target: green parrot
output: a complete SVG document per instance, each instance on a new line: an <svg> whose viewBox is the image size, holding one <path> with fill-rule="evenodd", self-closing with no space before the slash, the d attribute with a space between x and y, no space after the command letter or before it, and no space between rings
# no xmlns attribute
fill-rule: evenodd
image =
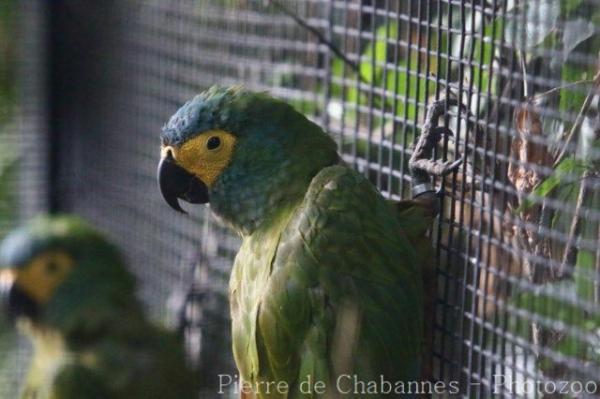
<svg viewBox="0 0 600 399"><path fill-rule="evenodd" d="M158 183L165 201L176 210L183 211L178 199L193 203L209 203L213 214L241 236L243 241L234 263L229 286L232 327L233 354L243 382L240 391L244 397L275 398L377 396L406 394L409 388L404 383L419 380L422 366L420 359L424 338L424 300L423 269L431 266L431 242L427 235L438 201L430 185L430 173L442 175L455 170L459 162L436 163L427 159L444 131L436 126L437 120L448 103L441 99L429 109L427 120L410 164L416 181L414 191L419 200L390 204L364 176L341 162L335 143L322 129L286 103L261 92L252 92L239 87L213 87L184 104L169 120L162 131L161 159L158 168Z"/></svg>
<svg viewBox="0 0 600 399"><path fill-rule="evenodd" d="M9 234L0 247L0 289L11 321L32 340L34 355L22 395L22 399L182 399L195 397L192 371L186 367L183 350L173 334L158 329L145 319L141 305L134 296L135 280L127 270L119 252L86 222L74 216L39 217Z"/></svg>

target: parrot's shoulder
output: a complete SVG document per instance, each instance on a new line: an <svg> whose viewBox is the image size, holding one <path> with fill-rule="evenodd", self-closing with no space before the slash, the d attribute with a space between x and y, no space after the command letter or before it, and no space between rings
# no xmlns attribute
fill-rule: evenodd
<svg viewBox="0 0 600 399"><path fill-rule="evenodd" d="M258 348L270 348L264 353L276 376L287 376L293 363L298 375L314 374L327 379L331 371L327 365L332 364L362 375L376 370L375 375L384 374L400 378L413 375L415 366L411 365L418 351L421 332L421 277L415 249L402 229L396 212L366 177L345 165L334 165L323 169L314 177L304 198L281 236L271 271L268 288L270 295L262 297L259 317L260 331ZM296 347L302 354L295 362L289 361L289 347ZM400 339L406 342L408 348L397 346ZM338 336L337 331L356 331L356 334L344 333ZM357 331L357 324L365 327ZM352 358L361 360L354 364Z"/></svg>
<svg viewBox="0 0 600 399"><path fill-rule="evenodd" d="M308 189L300 209L306 216L315 217L320 214L323 218L328 214L343 212L359 213L363 216L382 210L387 213L389 209L378 209L385 202L376 189L365 177L354 170L344 165L334 165L323 169L314 177Z"/></svg>
<svg viewBox="0 0 600 399"><path fill-rule="evenodd" d="M183 351L174 334L156 327L139 316L122 319L122 326L113 328L101 337L74 348L69 355L69 361L65 362L54 378L52 391L56 399L124 397L159 397L167 399L181 399L194 397L193 374L186 365Z"/></svg>
<svg viewBox="0 0 600 399"><path fill-rule="evenodd" d="M375 187L371 184L367 178L358 172L344 165L336 165L324 169L314 178L306 196L304 207L310 211L323 213L344 211L357 214L364 217L371 215L368 219L363 219L362 231L370 227L363 225L373 221L380 226L382 221L378 218L385 218L389 219L383 224L396 231L399 236L406 237L413 244L421 242L431 227L433 219L433 213L428 204L413 200L392 201L384 199Z"/></svg>
<svg viewBox="0 0 600 399"><path fill-rule="evenodd" d="M377 192L372 185L360 174L354 170L344 165L334 165L322 169L313 179L309 187L307 194L305 198L309 200L313 199L328 200L347 195L349 191L356 195L364 191L371 193Z"/></svg>
<svg viewBox="0 0 600 399"><path fill-rule="evenodd" d="M354 234L356 240L375 240L383 238L388 233L401 238L402 234L395 212L371 182L363 175L351 168L344 165L334 165L321 170L312 181L300 209L299 217L320 223L301 224L299 228L304 231L308 229L320 233L329 231L333 234L339 233L339 230L344 228ZM327 227L324 231L321 227ZM369 236L369 232L375 235Z"/></svg>
<svg viewBox="0 0 600 399"><path fill-rule="evenodd" d="M108 381L103 381L102 377L91 369L80 364L72 363L62 368L56 376L53 386L51 399L77 399L81 398L92 399L101 399L109 397L109 392L107 388Z"/></svg>
<svg viewBox="0 0 600 399"><path fill-rule="evenodd" d="M136 392L142 397L153 394L165 399L186 398L193 398L193 374L186 364L183 350L175 335L144 320L121 336L108 336L94 349L98 360L90 365L97 374L110 381L112 389L123 392ZM120 386L116 385L119 380Z"/></svg>
<svg viewBox="0 0 600 399"><path fill-rule="evenodd" d="M346 165L335 165L323 169L313 178L303 202L281 239L282 246L301 248L303 252L308 252L320 267L330 267L340 272L349 274L360 278L369 274L376 280L384 284L397 280L398 275L415 268L415 251L407 235L403 230L395 211L366 177ZM403 266L391 266L401 258ZM368 269L364 266L368 263L372 264ZM279 254L283 255L287 252L283 251Z"/></svg>

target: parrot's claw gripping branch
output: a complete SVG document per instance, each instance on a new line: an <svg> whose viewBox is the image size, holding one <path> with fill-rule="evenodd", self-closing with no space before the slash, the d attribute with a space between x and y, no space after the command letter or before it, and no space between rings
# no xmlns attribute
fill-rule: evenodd
<svg viewBox="0 0 600 399"><path fill-rule="evenodd" d="M451 137L453 136L453 132L449 128L442 126L438 126L438 120L445 113L447 108L451 106L458 106L462 112L467 112L466 107L456 99L448 98L444 98L433 102L428 108L425 120L419 138L409 162L409 166L413 182L413 198L425 199L423 197L432 197L437 196L431 184L431 177L433 176L442 178L451 173L455 172L459 167L462 162L462 158L452 161L446 161L432 160L433 151L439 142L445 135Z"/></svg>

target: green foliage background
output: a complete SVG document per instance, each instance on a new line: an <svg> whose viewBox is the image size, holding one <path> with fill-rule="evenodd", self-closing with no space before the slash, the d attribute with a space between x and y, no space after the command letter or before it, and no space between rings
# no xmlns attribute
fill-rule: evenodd
<svg viewBox="0 0 600 399"><path fill-rule="evenodd" d="M17 153L17 149L11 146L7 136L12 133L16 103L16 71L15 64L16 60L15 25L16 13L15 0L3 0L0 4L0 144L0 191L0 234L3 227L10 223L14 218L14 202L10 195L15 171L14 165Z"/></svg>
<svg viewBox="0 0 600 399"><path fill-rule="evenodd" d="M343 138L342 151L375 163L389 158L389 143L381 150L379 140L410 145L415 135L414 126L401 123L380 129L387 121L371 114L367 121L354 109L372 107L403 118L409 123L421 120L417 104L425 104L437 92L443 95L446 89L433 76L455 83L462 77L464 86L470 83L479 91L471 99L471 112L483 121L495 104L484 103L510 95L501 91L506 83L498 71L511 65L502 64L512 57L522 64L525 75L522 103L539 99L539 106L547 111L539 116L543 125L541 140L557 162L544 166L551 169L530 193L521 193L522 199L513 216L517 218L532 207L542 208L548 200L559 202L564 209L551 211L546 227L556 235L569 236L574 219L578 217L574 211L586 175L596 176L600 171L600 140L590 127L600 122L600 107L585 105L598 72L600 45L600 12L594 0L540 0L531 2L507 1L504 16L483 15L480 11L468 9L463 21L459 12L452 16L442 8L440 31L432 27L428 47L432 51L427 55L413 51L403 57L392 53L399 40L417 46L425 45L403 35L396 22L385 21L373 28L374 38L360 46L360 57L354 68L335 56L331 65L331 95L346 105L340 118L348 126L359 126L369 134ZM513 329L527 342L532 342L532 320L541 328L554 331L560 338L545 344L555 352L566 357L600 364L600 336L592 338L600 328L600 315L595 284L599 277L595 271L598 254L586 249L579 242L598 240L599 225L593 219L581 217L581 226L575 239L576 255L569 266L573 270L567 276L541 282L534 289L515 286L507 308L506 318L517 319ZM600 211L600 189L593 187L581 207L585 213ZM549 252L543 255L558 263L563 261L566 245L563 241L551 239ZM456 61L448 68L447 59L468 59L470 65L460 72ZM465 30L464 41L460 43L460 35L446 36L449 27ZM535 77L561 82L550 88L535 82ZM554 366L548 359L540 358L537 365L544 372ZM393 154L391 168L398 170L400 154ZM571 131L573 149L565 146ZM392 103L388 99L398 95L402 100ZM527 275L519 275L519 279L528 279ZM559 157L562 147L568 149ZM373 92L370 87L378 88L380 92Z"/></svg>
<svg viewBox="0 0 600 399"><path fill-rule="evenodd" d="M15 41L16 17L16 0L1 0L0 5L0 239L4 236L7 230L13 226L16 221L16 162L18 151L12 143L16 142L9 139L9 135L14 135L14 128L17 92L16 81L16 45ZM15 380L18 372L15 368L15 360L20 355L15 334L7 325L3 314L0 314L0 397L14 397L18 388L18 381Z"/></svg>

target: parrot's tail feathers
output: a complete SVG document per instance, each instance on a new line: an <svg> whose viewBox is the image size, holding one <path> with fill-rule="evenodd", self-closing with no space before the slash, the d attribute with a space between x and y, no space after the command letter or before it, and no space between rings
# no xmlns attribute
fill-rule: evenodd
<svg viewBox="0 0 600 399"><path fill-rule="evenodd" d="M437 213L438 200L433 196L436 200L432 202L428 201L432 197L422 196L414 200L405 200L397 202L389 201L390 205L397 215L402 230L415 249L417 257L416 262L420 267L423 284L423 313L424 317L422 358L420 374L420 380L435 383L433 371L433 358L434 338L437 290L437 272L432 253L432 223Z"/></svg>
<svg viewBox="0 0 600 399"><path fill-rule="evenodd" d="M428 201L426 201L427 197L421 197L415 200L391 201L388 202L394 211L401 226L408 238L414 245L418 245L422 243L424 238L428 236L433 220L437 214L437 210L435 206L438 201L433 204Z"/></svg>
<svg viewBox="0 0 600 399"><path fill-rule="evenodd" d="M425 120L419 138L409 162L410 169L413 181L413 199L425 197L429 201L437 201L436 194L431 185L431 177L443 177L456 171L464 160L460 157L453 161L446 161L432 160L433 152L437 145L444 137L453 137L454 135L450 129L444 126L438 126L438 119L445 114L448 107L454 106L458 106L462 112L468 112L466 107L456 99L452 98L445 98L433 102L428 108Z"/></svg>

